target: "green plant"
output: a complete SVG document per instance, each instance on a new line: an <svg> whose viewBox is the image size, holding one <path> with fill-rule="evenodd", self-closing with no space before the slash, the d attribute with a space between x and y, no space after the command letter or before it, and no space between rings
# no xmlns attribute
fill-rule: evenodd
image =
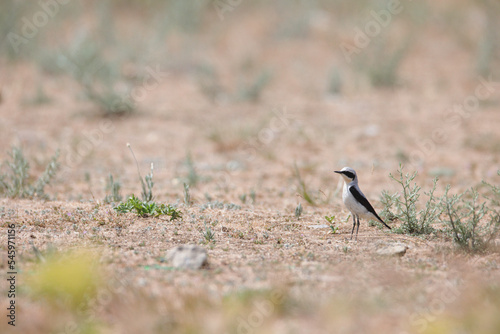
<svg viewBox="0 0 500 334"><path fill-rule="evenodd" d="M309 193L307 189L306 185L302 178L299 170L296 164L294 164L294 175L297 180L298 184L299 195L311 205L315 205L315 203L312 197Z"/></svg>
<svg viewBox="0 0 500 334"><path fill-rule="evenodd" d="M489 188L492 194L492 196L486 196L490 201L491 202L491 206L495 208L494 211L495 213L500 214L500 187L495 185L493 185L483 180L482 182L485 186ZM500 170L498 170L496 174L500 176Z"/></svg>
<svg viewBox="0 0 500 334"><path fill-rule="evenodd" d="M208 202L202 205L201 204L200 210L203 211L207 209L213 209L232 210L240 210L241 208L242 207L238 205L233 203L226 203L216 200L214 201Z"/></svg>
<svg viewBox="0 0 500 334"><path fill-rule="evenodd" d="M303 209L301 203L299 203L295 209L295 216L298 220L299 219L303 211Z"/></svg>
<svg viewBox="0 0 500 334"><path fill-rule="evenodd" d="M107 85L105 84L99 89L100 86L95 84L94 82L80 80L76 79L81 85L85 95L92 103L96 105L103 116L120 116L132 113L136 110L136 108L133 102L124 98L129 93L120 93L112 86L118 86L118 83L111 84Z"/></svg>
<svg viewBox="0 0 500 334"><path fill-rule="evenodd" d="M242 202L244 204L246 203L247 195L246 193L239 195L239 198Z"/></svg>
<svg viewBox="0 0 500 334"><path fill-rule="evenodd" d="M338 232L338 227L337 227L334 225L330 225L329 228L330 226L330 231L332 234L336 234L337 230Z"/></svg>
<svg viewBox="0 0 500 334"><path fill-rule="evenodd" d="M256 76L252 77L251 74L248 64L245 65L243 70L244 74L238 85L238 90L232 94L226 93L226 89L222 86L218 72L211 64L199 65L196 72L195 72L198 85L200 90L210 101L214 102L221 97L228 97L238 101L246 101L255 102L259 100L261 95L265 88L270 82L273 74L268 70L264 69Z"/></svg>
<svg viewBox="0 0 500 334"><path fill-rule="evenodd" d="M492 75L490 74L495 71L494 67L496 58L498 57L498 51L500 45L497 32L499 27L497 16L498 18L499 11L498 4L488 1L481 1L480 4L483 8L486 21L477 46L476 55L476 70L479 75L484 76Z"/></svg>
<svg viewBox="0 0 500 334"><path fill-rule="evenodd" d="M237 95L237 99L241 101L248 101L255 102L259 100L264 88L268 85L271 80L272 76L271 72L267 70L262 70L257 77L254 78L253 81L249 81L245 80L245 82L241 82L239 86L239 91Z"/></svg>
<svg viewBox="0 0 500 334"><path fill-rule="evenodd" d="M106 34L99 33L100 38L96 38L87 31L83 31L73 37L70 44L55 51L44 51L38 60L40 65L44 70L53 73L70 75L80 86L83 94L99 111L104 116L119 116L132 113L137 109L132 95L132 88L134 83L123 75L122 71L124 60L118 50L109 50L112 43L105 40Z"/></svg>
<svg viewBox="0 0 500 334"><path fill-rule="evenodd" d="M191 204L191 198L190 194L189 185L186 183L184 183L184 202L186 206L190 206Z"/></svg>
<svg viewBox="0 0 500 334"><path fill-rule="evenodd" d="M339 227L335 226L335 215L331 215L333 216L326 216L324 217L327 222L329 223L330 231L332 234L336 234L337 230L338 232L338 228Z"/></svg>
<svg viewBox="0 0 500 334"><path fill-rule="evenodd" d="M1 169L7 169L6 173L0 171L0 194L7 197L16 198L31 198L36 197L45 198L49 197L44 192L45 186L47 186L54 177L59 167L59 163L57 162L59 155L59 151L56 151L55 155L51 158L44 171L35 182L31 182L29 172L30 166L23 153L21 148L17 148L13 147L10 154L11 161L5 161L0 165Z"/></svg>
<svg viewBox="0 0 500 334"><path fill-rule="evenodd" d="M331 215L333 216L326 216L324 217L326 221L330 224L334 224L335 216L336 215Z"/></svg>
<svg viewBox="0 0 500 334"><path fill-rule="evenodd" d="M126 99L125 96L130 96L130 92L126 90L120 91L117 87L130 86L121 75L119 65L116 61L110 63L103 57L100 45L94 40L85 36L82 38L75 38L69 50L65 51L62 55L66 58L64 71L69 72L82 88L85 95L105 116L122 115L135 112L135 106L130 99Z"/></svg>
<svg viewBox="0 0 500 334"><path fill-rule="evenodd" d="M388 191L384 190L382 192L380 201L383 206L383 210L382 211L381 210L379 215L385 220L383 221L392 221L398 219L397 215L392 212L394 208L393 208L400 195L399 194L398 192L395 193L391 195Z"/></svg>
<svg viewBox="0 0 500 334"><path fill-rule="evenodd" d="M133 195L124 202L122 202L113 208L118 212L121 213L135 212L138 216L143 217L158 217L162 215L170 216L170 220L181 218L181 214L176 208L169 204L158 204L155 202L142 201Z"/></svg>
<svg viewBox="0 0 500 334"><path fill-rule="evenodd" d="M27 104L28 105L35 105L35 106L47 104L51 102L51 98L47 95L42 85L38 84L36 92L34 95L24 100L23 103Z"/></svg>
<svg viewBox="0 0 500 334"><path fill-rule="evenodd" d="M412 39L410 37L395 48L388 48L387 41L383 40L377 41L373 41L374 46L369 49L371 50L362 50L361 54L356 59L357 67L362 71L367 74L372 85L376 87L391 87L396 85L398 81L397 73L400 66L408 51Z"/></svg>
<svg viewBox="0 0 500 334"><path fill-rule="evenodd" d="M38 3L34 2L8 1L2 1L0 4L0 36L2 36L2 40L0 40L0 55L4 56L9 60L19 60L28 58L33 55L33 51L38 48L38 36L29 39L25 39L22 33L20 22L28 15L38 8Z"/></svg>
<svg viewBox="0 0 500 334"><path fill-rule="evenodd" d="M154 197L153 198L153 194L152 190L154 185L153 178L154 165L151 163L150 173L148 174L144 177L144 182L141 178L142 191L141 194L144 201L152 201Z"/></svg>
<svg viewBox="0 0 500 334"><path fill-rule="evenodd" d="M337 67L336 67L330 72L327 90L328 93L332 95L336 95L341 93L342 91L342 85L343 85L341 73Z"/></svg>
<svg viewBox="0 0 500 334"><path fill-rule="evenodd" d="M111 173L110 172L106 185L106 191L110 192L110 194L106 195L104 199L104 203L119 202L123 199L120 193L121 187L121 183L118 181L115 182L113 177Z"/></svg>
<svg viewBox="0 0 500 334"><path fill-rule="evenodd" d="M186 183L190 186L191 186L195 187L196 185L200 180L200 176L198 175L194 165L194 162L190 153L189 152L186 156L185 163L186 166L188 171L188 174L186 178L187 182Z"/></svg>
<svg viewBox="0 0 500 334"><path fill-rule="evenodd" d="M403 165L400 164L397 178L390 174L389 175L390 178L398 183L402 188L402 194L389 195L385 190L382 194L382 198L381 202L386 206L381 214L385 219L392 220L397 219L403 222L401 226L394 231L401 233L413 234L414 235L431 233L433 229L430 224L436 220L440 214L440 208L436 203L436 199L434 195L438 179L436 177L433 181L433 186L429 193L424 193L428 198L424 209L417 211L417 204L419 200L421 187L414 183L412 184L417 175L417 171L412 174L403 174ZM394 205L396 212L392 213L391 209Z"/></svg>
<svg viewBox="0 0 500 334"><path fill-rule="evenodd" d="M250 196L252 200L252 204L255 204L256 198L256 193L254 189L253 188L250 192Z"/></svg>
<svg viewBox="0 0 500 334"><path fill-rule="evenodd" d="M166 13L168 16L168 20L175 27L187 32L194 32L198 30L201 25L203 15L210 3L208 0L195 1L175 0L166 1Z"/></svg>
<svg viewBox="0 0 500 334"><path fill-rule="evenodd" d="M473 188L460 195L449 195L450 185L446 187L445 193L440 202L443 209L443 217L442 221L448 226L449 231L453 238L454 242L458 244L462 249L473 252L484 251L498 233L500 226L500 217L497 212L490 213L490 209L486 206L486 202L479 203L479 193ZM489 218L487 222L483 221Z"/></svg>
<svg viewBox="0 0 500 334"><path fill-rule="evenodd" d="M132 155L136 164L138 175L141 182L142 190L141 194L143 201L144 201L148 202L153 200L154 196L153 197L153 192L152 190L154 185L153 178L153 176L154 166L152 162L151 165L150 173L146 175L143 179L140 173L139 165L130 144L128 143L127 142L127 146L131 152Z"/></svg>
<svg viewBox="0 0 500 334"><path fill-rule="evenodd" d="M490 220L487 228L491 234L492 238L498 234L500 229L500 186L491 185L490 183L483 181L483 184L487 186L490 190L492 194L485 197L490 201ZM500 170L498 170L496 174L500 176Z"/></svg>
<svg viewBox="0 0 500 334"><path fill-rule="evenodd" d="M211 102L215 102L223 93L223 89L220 83L220 79L218 74L215 68L211 65L199 65L196 72L196 77L198 85L200 90Z"/></svg>
<svg viewBox="0 0 500 334"><path fill-rule="evenodd" d="M215 234L209 226L208 227L205 221L204 224L204 230L202 233L206 243L215 242Z"/></svg>
<svg viewBox="0 0 500 334"><path fill-rule="evenodd" d="M245 193L241 194L238 196L242 203L245 204L247 201L249 196L252 201L252 204L255 204L256 196L255 190L253 188L249 193Z"/></svg>

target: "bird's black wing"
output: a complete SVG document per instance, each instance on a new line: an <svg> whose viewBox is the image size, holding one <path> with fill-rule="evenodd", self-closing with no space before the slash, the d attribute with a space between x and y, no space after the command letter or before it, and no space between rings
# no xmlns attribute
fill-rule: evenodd
<svg viewBox="0 0 500 334"><path fill-rule="evenodd" d="M384 225L388 228L391 229L378 215L372 206L366 198L358 191L356 187L352 186L348 188L350 192L359 203L361 204L371 213Z"/></svg>

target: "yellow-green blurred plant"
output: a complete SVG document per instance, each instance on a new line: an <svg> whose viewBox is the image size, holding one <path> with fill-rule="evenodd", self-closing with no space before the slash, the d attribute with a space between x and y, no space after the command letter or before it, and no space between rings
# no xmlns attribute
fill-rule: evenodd
<svg viewBox="0 0 500 334"><path fill-rule="evenodd" d="M81 250L64 254L56 254L50 257L38 267L28 280L28 285L35 296L43 298L55 305L63 305L74 310L87 307L88 302L95 299L98 288L102 282L102 278L101 271L98 266L97 256L88 251Z"/></svg>

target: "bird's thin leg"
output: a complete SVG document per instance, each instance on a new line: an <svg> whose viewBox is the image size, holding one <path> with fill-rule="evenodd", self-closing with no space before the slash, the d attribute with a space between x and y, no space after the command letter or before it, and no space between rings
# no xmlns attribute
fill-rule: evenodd
<svg viewBox="0 0 500 334"><path fill-rule="evenodd" d="M356 238L357 241L357 238L359 230L360 223L359 218L359 216L357 216L357 223Z"/></svg>
<svg viewBox="0 0 500 334"><path fill-rule="evenodd" d="M354 230L356 225L356 222L355 217L356 217L353 213L353 226L351 234L351 241L352 239Z"/></svg>

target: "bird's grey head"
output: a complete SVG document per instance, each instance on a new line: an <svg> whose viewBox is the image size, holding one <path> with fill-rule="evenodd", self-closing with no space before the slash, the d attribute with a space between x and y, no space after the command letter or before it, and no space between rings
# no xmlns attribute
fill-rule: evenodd
<svg viewBox="0 0 500 334"><path fill-rule="evenodd" d="M335 171L335 173L337 173L341 175L346 183L349 183L355 181L357 182L357 176L355 170L349 167L344 167L339 171Z"/></svg>

